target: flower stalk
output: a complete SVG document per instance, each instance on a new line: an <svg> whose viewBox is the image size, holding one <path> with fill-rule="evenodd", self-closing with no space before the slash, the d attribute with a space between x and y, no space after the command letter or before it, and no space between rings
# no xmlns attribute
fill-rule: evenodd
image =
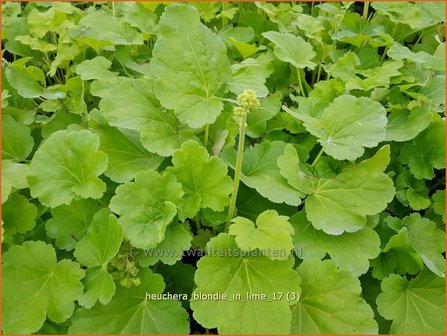
<svg viewBox="0 0 447 336"><path fill-rule="evenodd" d="M228 232L231 221L234 217L235 213L237 196L240 180L243 158L245 135L247 117L248 113L257 111L260 107L260 103L254 91L253 90L245 89L237 98L237 102L238 106L234 108L233 120L239 125L239 133L237 157L236 162L234 178L233 189L231 196L228 214L225 228L225 232Z"/></svg>

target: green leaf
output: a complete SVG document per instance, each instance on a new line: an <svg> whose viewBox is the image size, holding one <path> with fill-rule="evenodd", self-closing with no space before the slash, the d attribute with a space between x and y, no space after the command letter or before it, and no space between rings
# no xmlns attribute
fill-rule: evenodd
<svg viewBox="0 0 447 336"><path fill-rule="evenodd" d="M390 274L394 272L403 275L407 273L413 275L418 273L423 267L423 262L420 256L411 246L409 242L408 229L405 226L389 239L378 258L377 258L370 263L373 267L373 276L378 279L382 279Z"/></svg>
<svg viewBox="0 0 447 336"><path fill-rule="evenodd" d="M247 26L243 27L239 26L235 27L232 25L225 25L218 33L218 34L222 39L227 40L228 38L232 38L238 41L245 42L249 42L253 40L254 36L254 31L252 27Z"/></svg>
<svg viewBox="0 0 447 336"><path fill-rule="evenodd" d="M395 2L391 3L373 3L373 8L380 14L388 16L390 20L396 23L404 24L410 26L412 29L417 30L423 29L432 25L436 24L436 20L426 12L422 10L416 4L410 3L406 3ZM438 8L438 13L444 9Z"/></svg>
<svg viewBox="0 0 447 336"><path fill-rule="evenodd" d="M378 311L384 317L389 320L393 320L391 327L390 333L399 334L445 334L445 280L424 269L417 277L409 281L404 277L392 274L381 282L382 292L377 298Z"/></svg>
<svg viewBox="0 0 447 336"><path fill-rule="evenodd" d="M428 189L425 188L420 190L413 189L411 186L409 189L408 187L406 194L410 207L414 210L420 210L428 208L430 205L430 200L428 196Z"/></svg>
<svg viewBox="0 0 447 336"><path fill-rule="evenodd" d="M31 152L33 148L34 144L34 140L31 135L31 133L27 126L17 122L11 117L7 115L2 115L2 158L12 160L18 161L22 161L26 159Z"/></svg>
<svg viewBox="0 0 447 336"><path fill-rule="evenodd" d="M2 96L1 100L3 109L7 108L9 106L9 102L8 99L11 98L11 95L10 95L8 90L2 90Z"/></svg>
<svg viewBox="0 0 447 336"><path fill-rule="evenodd" d="M431 55L425 52L420 52L414 53L408 48L400 44L401 43L394 42L392 46L387 50L387 55L391 58L395 60L399 60L400 61L405 59L413 62L421 64L429 62L431 58Z"/></svg>
<svg viewBox="0 0 447 336"><path fill-rule="evenodd" d="M437 228L435 223L426 218L422 218L419 214L416 213L404 218L403 222L408 228L409 243L415 251L419 253L423 261L427 268L440 277L445 277L445 260L442 254L445 252L445 232Z"/></svg>
<svg viewBox="0 0 447 336"><path fill-rule="evenodd" d="M404 66L403 61L389 61L371 69L367 69L358 73L365 78L355 77L349 79L346 83L346 90L357 90L368 91L377 87L390 87L391 79L402 74L399 70Z"/></svg>
<svg viewBox="0 0 447 336"><path fill-rule="evenodd" d="M286 144L281 141L265 141L247 149L244 153L244 158L242 168L241 181L250 188L253 188L264 197L275 203L284 203L295 206L301 204L301 198L304 194L296 190L289 185L286 180L279 172L279 168L277 164L277 160L284 150ZM227 152L223 154L224 159L234 167L236 161L234 152Z"/></svg>
<svg viewBox="0 0 447 336"><path fill-rule="evenodd" d="M244 90L249 89L253 90L258 97L265 97L269 93L268 89L265 85L266 78L268 77L269 73L265 71L261 63L255 59L249 58L240 63L233 64L231 67L233 74L232 80L228 82L228 89L237 95L241 94ZM258 113L259 111L255 112Z"/></svg>
<svg viewBox="0 0 447 336"><path fill-rule="evenodd" d="M12 235L19 233L25 233L33 229L36 224L36 220L38 213L37 207L32 203L25 197L21 195L17 194L12 194L2 207L2 211L3 229L5 230L5 234Z"/></svg>
<svg viewBox="0 0 447 336"><path fill-rule="evenodd" d="M90 39L95 41L99 41L102 43L92 43L93 47L112 45L142 45L144 41L143 36L138 32L132 28L120 18L115 18L104 12L92 11L79 21L80 35L78 38ZM85 42L89 42L87 39Z"/></svg>
<svg viewBox="0 0 447 336"><path fill-rule="evenodd" d="M316 55L311 44L305 41L302 37L293 35L289 33L281 33L273 31L262 33L262 35L275 44L274 53L279 60L290 63L295 67L299 69L304 68L308 68L313 69L316 64L312 61Z"/></svg>
<svg viewBox="0 0 447 336"><path fill-rule="evenodd" d="M295 334L373 334L378 332L377 323L373 320L374 312L361 296L361 290L360 281L348 271L337 269L336 264L330 260L306 260L298 267L297 271L301 279L301 296L299 301L292 309L292 327L290 333Z"/></svg>
<svg viewBox="0 0 447 336"><path fill-rule="evenodd" d="M40 241L29 241L21 245L12 246L3 256L3 332L7 334L29 334L39 330L47 317L57 323L63 322L72 315L74 308L74 300L78 299L82 292L83 285L80 281L84 276L84 271L80 269L79 264L66 259L57 263L56 254L52 246Z"/></svg>
<svg viewBox="0 0 447 336"><path fill-rule="evenodd" d="M106 305L111 299L115 291L115 285L111 276L107 271L107 266L109 262L118 252L123 239L123 231L115 216L111 214L109 209L103 209L95 214L87 232L75 247L74 255L79 263L88 267L87 274L84 282L85 288L84 293L79 299L79 303L86 308L91 308L97 300Z"/></svg>
<svg viewBox="0 0 447 336"><path fill-rule="evenodd" d="M306 260L313 258L323 259L327 253L340 269L348 270L356 276L366 273L370 266L369 259L373 259L377 257L380 252L380 240L379 236L374 229L367 227L353 233L346 233L336 236L327 234L322 231L314 229L306 217L303 211L293 216L290 221L295 231L294 242L300 258Z"/></svg>
<svg viewBox="0 0 447 336"><path fill-rule="evenodd" d="M125 12L124 16L124 20L132 26L138 28L141 32L153 34L158 30L158 26L156 25L157 15L151 10L145 7L146 4L141 4L137 2L135 3L123 3L123 8Z"/></svg>
<svg viewBox="0 0 447 336"><path fill-rule="evenodd" d="M295 113L292 111L288 112L303 121L306 128L311 134L317 137L325 152L338 160L354 160L363 155L365 147L369 148L377 146L377 144L385 139L385 127L387 123L386 114L386 110L380 103L372 101L370 98L364 97L357 98L349 95L344 95L337 98L326 108L316 115L311 117Z"/></svg>
<svg viewBox="0 0 447 336"><path fill-rule="evenodd" d="M66 80L66 85L68 93L67 96L63 99L63 103L70 113L77 114L84 116L88 114L87 107L85 100L85 92L84 83L80 77L74 77Z"/></svg>
<svg viewBox="0 0 447 336"><path fill-rule="evenodd" d="M213 236L211 230L204 229L199 229L193 239L191 243L192 247L204 250L206 246L209 241ZM225 222L225 219L222 221ZM223 223L218 223L221 224Z"/></svg>
<svg viewBox="0 0 447 336"><path fill-rule="evenodd" d="M333 15L338 15L343 17L343 19L339 21L333 21L332 25L335 30L334 34L332 35L332 39L343 42L348 43L360 48L366 45L370 45L376 48L381 46L385 46L392 42L392 37L386 33L382 27L380 29L364 19L361 15L348 9L346 6L342 6L339 10L333 11L329 11Z"/></svg>
<svg viewBox="0 0 447 336"><path fill-rule="evenodd" d="M444 74L440 75L430 76L428 80L421 89L418 94L413 94L417 99L421 94L424 99L424 97L428 98L430 102L434 105L436 110L441 113L444 111L446 98L445 92L442 88L445 82L446 78Z"/></svg>
<svg viewBox="0 0 447 336"><path fill-rule="evenodd" d="M28 177L32 196L37 197L44 204L50 207L55 207L64 204L69 204L75 198L100 198L106 189L106 185L98 176L102 174L107 168L108 159L105 153L98 151L99 145L99 138L91 132L87 130L73 131L65 130L54 133L40 145L33 158L30 165L31 171Z"/></svg>
<svg viewBox="0 0 447 336"><path fill-rule="evenodd" d="M445 71L446 69L446 61L445 59L446 57L445 42L441 43L440 43L433 55L428 59L428 64L424 64L424 67L437 71Z"/></svg>
<svg viewBox="0 0 447 336"><path fill-rule="evenodd" d="M69 3L56 3L47 10L40 11L35 8L31 10L28 16L28 25L31 32L35 36L40 38L44 37L46 33L51 32L59 32L65 29L70 28L74 26L73 22L69 19L72 19L71 15L79 11L80 10Z"/></svg>
<svg viewBox="0 0 447 336"><path fill-rule="evenodd" d="M432 196L433 204L433 209L435 213L441 216L445 222L446 210L446 191L444 190L437 190L435 194Z"/></svg>
<svg viewBox="0 0 447 336"><path fill-rule="evenodd" d="M306 37L311 38L318 38L318 35L320 35L321 31L325 30L322 21L318 18L308 15L302 13L298 13L296 19L296 27L301 30L304 31Z"/></svg>
<svg viewBox="0 0 447 336"><path fill-rule="evenodd" d="M417 179L431 179L434 177L434 173L433 169L440 169L445 168L445 121L440 120L432 122L429 127L415 138L412 143L406 144L401 150L399 158L404 163L408 164L411 172Z"/></svg>
<svg viewBox="0 0 447 336"><path fill-rule="evenodd" d="M57 47L53 44L49 43L44 40L41 40L37 38L29 36L30 35L20 35L15 37L15 40L21 42L22 44L30 46L31 49L35 50L40 51L46 54L57 50Z"/></svg>
<svg viewBox="0 0 447 336"><path fill-rule="evenodd" d="M193 7L182 4L173 4L166 8L160 20L160 29L161 35L155 43L151 63L151 70L157 78L155 86L155 94L163 106L169 109L173 109L180 121L194 128L199 128L216 120L224 107L220 97L226 82L231 78L231 71L224 42L201 23L198 11Z"/></svg>
<svg viewBox="0 0 447 336"><path fill-rule="evenodd" d="M42 126L41 132L44 139L46 139L50 136L57 131L63 131L71 125L80 124L82 119L80 115L76 115L71 113L67 113L60 110L62 107L58 102L57 106L49 106L49 109L58 111L57 114L54 114L54 118L50 118L47 123Z"/></svg>
<svg viewBox="0 0 447 336"><path fill-rule="evenodd" d="M386 127L386 141L396 141L401 142L410 140L414 138L422 131L428 127L432 119L432 108L426 103L416 103L409 103L406 109L398 109L392 110L388 117L388 123Z"/></svg>
<svg viewBox="0 0 447 336"><path fill-rule="evenodd" d="M26 109L18 108L11 106L8 107L4 105L2 105L2 111L3 115L8 115L14 118L15 121L22 124L30 126L35 120L35 117L36 111L31 109L30 110ZM3 90L2 93L2 103L4 103L4 98L7 90Z"/></svg>
<svg viewBox="0 0 447 336"><path fill-rule="evenodd" d="M404 168L397 176L395 181L396 189L397 187L396 197L399 201L399 202L405 206L410 206L414 210L421 210L427 208L430 204L429 189L427 188L425 180L418 180L414 178L409 169Z"/></svg>
<svg viewBox="0 0 447 336"><path fill-rule="evenodd" d="M21 5L18 3L7 3L9 4L5 4L2 8L2 13L4 16L5 17L15 17L21 14Z"/></svg>
<svg viewBox="0 0 447 336"><path fill-rule="evenodd" d="M175 175L178 181L182 184L184 195L181 216L186 217L193 218L198 212L200 208L210 208L216 211L222 211L229 203L229 195L232 190L232 180L227 174L227 166L220 158L213 156L211 158L206 149L197 142L190 140L181 145L180 149L174 152L172 159L173 166L167 168L167 171ZM191 163L191 158L195 159Z"/></svg>
<svg viewBox="0 0 447 336"><path fill-rule="evenodd" d="M111 199L109 207L115 213L121 216L118 220L123 227L125 236L134 247L145 249L154 248L164 239L167 227L172 221L177 213L177 207L180 203L183 193L181 184L179 184L174 176L166 173L162 175L154 171L145 171L137 174L134 182L128 182L119 186L115 192L115 196Z"/></svg>
<svg viewBox="0 0 447 336"><path fill-rule="evenodd" d="M29 172L29 167L28 165L16 163L9 160L2 160L1 173L1 189L2 203L6 202L11 192L15 189L23 189L28 187L27 176Z"/></svg>
<svg viewBox="0 0 447 336"><path fill-rule="evenodd" d="M146 300L146 293L151 294L162 294L165 287L163 279L160 275L152 273L149 269L139 271L139 276L141 280L141 284L135 287L126 288L119 285L113 298L108 304L103 306L98 304L90 310L83 308L77 310L73 318L73 323L69 329L70 334L189 334L188 314L181 306L180 302L167 300Z"/></svg>
<svg viewBox="0 0 447 336"><path fill-rule="evenodd" d="M217 2L213 2L207 3L203 2L195 3L194 2L190 4L195 7L198 11L200 13L200 17L206 22L208 22L212 20L216 17L217 12L219 11L222 6L222 4Z"/></svg>
<svg viewBox="0 0 447 336"><path fill-rule="evenodd" d="M267 121L273 118L280 112L281 106L281 102L282 96L280 92L276 92L276 93L260 99L261 106L259 110L254 113L249 113L247 116L247 126L246 133L248 136L256 138L261 136L266 130L267 126Z"/></svg>
<svg viewBox="0 0 447 336"><path fill-rule="evenodd" d="M296 207L288 205L283 203L279 204L276 204L263 197L253 189L247 187L243 184L241 184L238 191L237 206L237 214L253 221L256 221L258 215L267 209L273 209L277 211L280 215L284 215L290 217L296 213ZM224 223L226 219L226 213L224 218L222 218L222 223Z"/></svg>
<svg viewBox="0 0 447 336"><path fill-rule="evenodd" d="M33 51L28 47L15 40L15 36L25 35L30 33L27 22L27 17L22 16L16 17L9 17L2 15L3 18L2 23L2 29L3 33L2 37L5 41L5 49L14 54L19 55L25 57L38 54L37 52Z"/></svg>
<svg viewBox="0 0 447 336"><path fill-rule="evenodd" d="M445 14L446 4L445 4L441 2L429 2L425 3L415 3L416 7L420 8L422 16L431 18L432 23L434 22L438 23L443 22L445 22L446 15Z"/></svg>
<svg viewBox="0 0 447 336"><path fill-rule="evenodd" d="M160 261L165 264L169 265L173 265L182 258L183 251L188 250L191 246L192 235L185 227L186 226L179 223L173 223L167 227L164 239L153 249L144 250L138 255L137 259L140 265L144 267L151 266Z"/></svg>
<svg viewBox="0 0 447 336"><path fill-rule="evenodd" d="M58 68L64 68L68 66L70 62L74 60L76 56L81 52L78 46L74 44L73 45L65 44L59 44L57 47L57 54L50 66L50 70L49 70L48 74L53 77L55 76Z"/></svg>
<svg viewBox="0 0 447 336"><path fill-rule="evenodd" d="M382 292L380 287L381 281L378 280L372 277L371 273L367 273L360 278L362 289L362 296L365 300L371 307L373 310L375 315L375 319L378 325L378 330L379 334L383 335L388 334L391 326L391 322L385 319L378 313L377 308L376 300L377 296Z"/></svg>
<svg viewBox="0 0 447 336"><path fill-rule="evenodd" d="M90 80L113 81L118 73L112 72L108 69L112 66L112 62L102 56L98 56L90 60L86 60L79 64L76 68L76 72L82 80Z"/></svg>
<svg viewBox="0 0 447 336"><path fill-rule="evenodd" d="M339 58L332 64L325 66L323 66L330 76L342 79L340 80L346 81L354 76L357 72L357 68L360 64L360 59L355 53L351 52L347 52Z"/></svg>
<svg viewBox="0 0 447 336"><path fill-rule="evenodd" d="M137 132L130 130L117 128L109 126L97 110L90 113L92 127L100 139L100 145L99 149L108 155L109 161L109 168L103 173L117 183L122 183L127 182L134 178L139 171L148 170L156 170L164 158L149 152L142 146Z"/></svg>
<svg viewBox="0 0 447 336"><path fill-rule="evenodd" d="M220 334L247 334L270 333L287 334L290 330L291 312L289 307L293 302L288 302L284 296L273 301L273 294L292 292L296 293L299 289L299 278L292 268L294 262L292 258L282 261L273 261L265 257L257 256L242 257L229 255L226 251L237 251L237 246L234 238L226 234L222 234L210 240L206 247L216 254L205 256L199 260L195 278L197 287L193 293L212 294L218 293L228 295L228 300L195 300L190 303L196 320L206 328L217 328ZM266 294L267 300L245 300L247 293L256 294ZM241 299L233 299L233 295L240 295Z"/></svg>
<svg viewBox="0 0 447 336"><path fill-rule="evenodd" d="M237 40L232 37L228 37L227 40L229 42L237 49L244 59L245 59L255 54L259 51L258 47L254 44L251 44L243 42Z"/></svg>
<svg viewBox="0 0 447 336"><path fill-rule="evenodd" d="M239 248L249 251L259 249L262 254L273 260L277 259L280 260L287 259L290 255L293 247L292 236L294 232L293 228L288 221L288 216L281 216L274 210L266 210L260 214L256 220L256 224L250 220L243 217L237 217L232 220L232 224L229 229L229 235L235 236L235 240Z"/></svg>
<svg viewBox="0 0 447 336"><path fill-rule="evenodd" d="M378 150L374 156L359 163L347 166L338 174L331 178L318 177L310 174L309 169L300 162L295 149L291 145L287 145L283 154L278 160L281 174L287 179L288 183L299 191L308 195L305 202L305 209L307 217L315 228L328 234L339 235L345 232L355 232L365 227L368 215L375 215L384 210L389 202L393 199L395 192L391 178L382 172L386 169L390 159L390 150L388 145Z"/></svg>
<svg viewBox="0 0 447 336"><path fill-rule="evenodd" d="M87 200L83 199L78 201L74 201L68 205L62 205L55 208L51 209L52 218L47 221L45 226L48 237L55 239L55 245L59 248L69 251L73 249L77 241L78 241L83 237L91 223L95 213L100 209L94 200Z"/></svg>
<svg viewBox="0 0 447 336"><path fill-rule="evenodd" d="M6 78L11 86L16 89L19 95L25 98L33 98L42 97L46 99L56 99L65 97L65 93L57 88L44 88L36 77L42 77L45 81L45 77L41 69L32 66L26 67L19 63L13 63L5 69Z"/></svg>
<svg viewBox="0 0 447 336"><path fill-rule="evenodd" d="M153 82L145 80L145 81L134 82L124 81L100 94L102 98L100 105L100 111L111 126L139 131L141 136L141 141L143 145L148 151L156 153L162 156L168 156L172 155L173 151L179 148L181 144L189 139L194 139L194 131L187 127L179 123L172 111L163 111L154 104L152 95L150 94Z"/></svg>

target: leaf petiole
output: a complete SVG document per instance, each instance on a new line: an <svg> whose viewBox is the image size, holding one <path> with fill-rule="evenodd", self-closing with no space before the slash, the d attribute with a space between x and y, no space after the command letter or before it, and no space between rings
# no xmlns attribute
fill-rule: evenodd
<svg viewBox="0 0 447 336"><path fill-rule="evenodd" d="M311 165L311 167L314 167L318 162L323 153L323 149L322 147L318 154L314 160Z"/></svg>
<svg viewBox="0 0 447 336"><path fill-rule="evenodd" d="M112 12L112 17L115 18L116 16L116 12L115 5L114 1L111 2Z"/></svg>
<svg viewBox="0 0 447 336"><path fill-rule="evenodd" d="M369 2L370 1L365 1L364 3L363 12L363 17L366 21L368 18Z"/></svg>
<svg viewBox="0 0 447 336"><path fill-rule="evenodd" d="M195 217L195 222L197 231L198 233L200 229L201 231L201 226L199 214L198 212L197 215Z"/></svg>
<svg viewBox="0 0 447 336"><path fill-rule="evenodd" d="M300 69L296 69L296 73L297 77L300 90L300 91L302 95L302 96L306 96L306 91L305 93L302 81Z"/></svg>
<svg viewBox="0 0 447 336"><path fill-rule="evenodd" d="M209 130L209 126L208 122L205 126L204 142L204 147L207 148L208 146Z"/></svg>

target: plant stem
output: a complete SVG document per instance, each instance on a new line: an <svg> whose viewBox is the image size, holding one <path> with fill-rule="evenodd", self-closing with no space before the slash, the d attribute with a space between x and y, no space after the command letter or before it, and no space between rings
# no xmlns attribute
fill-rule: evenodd
<svg viewBox="0 0 447 336"><path fill-rule="evenodd" d="M201 228L201 226L199 214L197 214L195 218L195 222L197 231L197 234Z"/></svg>
<svg viewBox="0 0 447 336"><path fill-rule="evenodd" d="M315 84L317 73L318 72L314 70L312 74L311 82L311 86L313 86ZM320 67L320 64L319 65Z"/></svg>
<svg viewBox="0 0 447 336"><path fill-rule="evenodd" d="M317 83L320 81L321 71L322 68L321 63L320 63L318 67L318 70L316 82Z"/></svg>
<svg viewBox="0 0 447 336"><path fill-rule="evenodd" d="M397 21L394 26L394 28L391 35L394 40L396 40L395 37L396 32L398 24Z"/></svg>
<svg viewBox="0 0 447 336"><path fill-rule="evenodd" d="M297 74L298 82L300 89L302 95L305 96L306 96L303 86L302 80L301 77L300 69L296 69Z"/></svg>
<svg viewBox="0 0 447 336"><path fill-rule="evenodd" d="M314 167L316 165L323 153L323 148L321 148L321 149L317 156L311 165L311 167Z"/></svg>
<svg viewBox="0 0 447 336"><path fill-rule="evenodd" d="M436 24L436 27L440 41L444 40L443 39L441 31L438 24L437 26Z"/></svg>
<svg viewBox="0 0 447 336"><path fill-rule="evenodd" d="M48 53L44 53L43 55L43 59L44 63L49 67L47 68L50 68L51 62L47 54Z"/></svg>
<svg viewBox="0 0 447 336"><path fill-rule="evenodd" d="M419 42L420 42L422 38L422 34L420 34L416 42L415 41L415 45L419 44Z"/></svg>
<svg viewBox="0 0 447 336"><path fill-rule="evenodd" d="M227 1L223 1L222 4L222 11L224 11L228 10L228 3ZM223 27L227 25L228 23L228 21L227 17L223 16L222 17L222 25Z"/></svg>
<svg viewBox="0 0 447 336"><path fill-rule="evenodd" d="M113 0L111 3L112 11L112 15L114 19L116 16L115 4Z"/></svg>
<svg viewBox="0 0 447 336"><path fill-rule="evenodd" d="M206 149L208 145L209 131L209 124L206 124L205 128L204 141L204 146Z"/></svg>
<svg viewBox="0 0 447 336"><path fill-rule="evenodd" d="M88 120L89 114L88 116L88 112L86 109L84 113L81 113L82 123L83 126L87 129L89 125Z"/></svg>
<svg viewBox="0 0 447 336"><path fill-rule="evenodd" d="M64 81L66 82L71 76L71 73L70 68L66 68Z"/></svg>
<svg viewBox="0 0 447 336"><path fill-rule="evenodd" d="M382 62L384 61L387 54L388 48L387 46L386 46L381 57L381 62Z"/></svg>
<svg viewBox="0 0 447 336"><path fill-rule="evenodd" d="M59 68L57 68L56 72L56 76L58 76L60 80L61 83L64 83L64 76L62 70Z"/></svg>
<svg viewBox="0 0 447 336"><path fill-rule="evenodd" d="M376 12L370 17L372 18L368 21L371 23L372 23L376 20L377 16L377 12Z"/></svg>
<svg viewBox="0 0 447 336"><path fill-rule="evenodd" d="M245 114L241 121L240 125L239 136L238 150L235 171L233 189L231 196L227 220L225 228L225 232L228 232L229 227L234 216L237 197L240 180L244 148L246 121L247 115Z"/></svg>
<svg viewBox="0 0 447 336"><path fill-rule="evenodd" d="M363 17L366 21L368 18L369 2L367 1L364 2L363 13Z"/></svg>

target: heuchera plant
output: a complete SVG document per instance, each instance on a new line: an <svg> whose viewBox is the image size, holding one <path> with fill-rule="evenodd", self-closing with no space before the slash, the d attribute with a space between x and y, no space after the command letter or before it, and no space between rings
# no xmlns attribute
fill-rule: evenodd
<svg viewBox="0 0 447 336"><path fill-rule="evenodd" d="M259 3L53 2L2 2L2 303L3 334L185 334L190 333L269 334L445 334L445 2L321 2ZM179 299L153 299L162 294L182 294Z"/></svg>

